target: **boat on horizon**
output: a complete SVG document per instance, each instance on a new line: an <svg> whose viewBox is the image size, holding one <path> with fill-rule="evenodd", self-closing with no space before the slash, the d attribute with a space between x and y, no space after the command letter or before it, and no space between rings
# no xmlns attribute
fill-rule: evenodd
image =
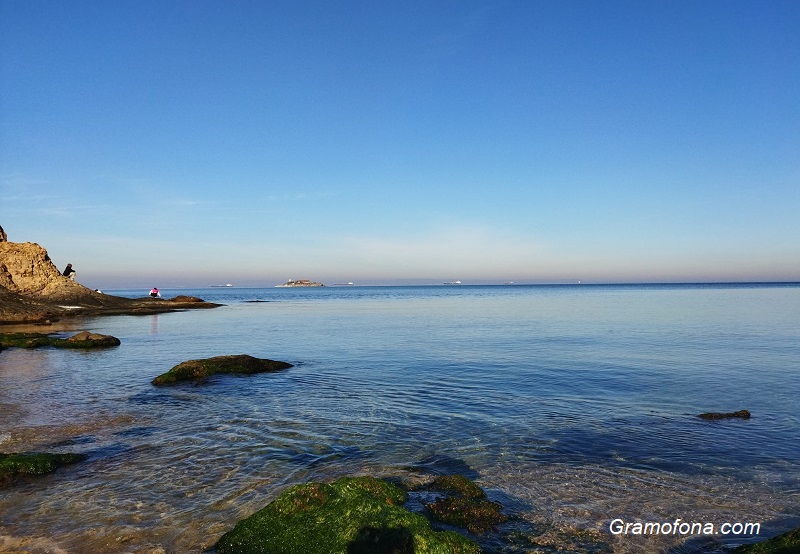
<svg viewBox="0 0 800 554"><path fill-rule="evenodd" d="M214 288L225 287L231 287L235 286L230 283L226 283L228 284L220 285L210 285L210 287L216 287Z"/></svg>
<svg viewBox="0 0 800 554"><path fill-rule="evenodd" d="M459 280L455 280L457 281L445 282L442 284L446 285L460 285L463 283Z"/></svg>
<svg viewBox="0 0 800 554"><path fill-rule="evenodd" d="M334 286L352 286L355 284L352 282L349 282L345 283L334 283Z"/></svg>

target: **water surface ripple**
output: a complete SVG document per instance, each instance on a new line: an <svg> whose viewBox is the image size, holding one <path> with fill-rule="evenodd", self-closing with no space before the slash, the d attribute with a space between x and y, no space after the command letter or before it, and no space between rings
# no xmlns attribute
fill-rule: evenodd
<svg viewBox="0 0 800 554"><path fill-rule="evenodd" d="M800 524L800 378L800 285L672 286L353 287L316 289L220 289L161 291L167 295L190 294L226 304L220 309L148 316L122 316L88 320L88 329L120 337L121 347L95 352L8 349L0 353L0 451L67 451L89 453L89 461L0 491L0 549L39 552L201 552L241 518L264 506L289 484L355 473L402 476L415 466L438 471L468 470L495 497L530 521L557 550L561 530L597 531L618 552L661 551L714 552L743 538L697 543L678 537L613 537L607 533L609 520L761 521L764 535ZM296 366L284 372L245 377L218 376L204 384L155 389L149 381L178 363L190 359L241 353L293 362ZM751 420L702 421L697 413L743 409L753 412Z"/></svg>

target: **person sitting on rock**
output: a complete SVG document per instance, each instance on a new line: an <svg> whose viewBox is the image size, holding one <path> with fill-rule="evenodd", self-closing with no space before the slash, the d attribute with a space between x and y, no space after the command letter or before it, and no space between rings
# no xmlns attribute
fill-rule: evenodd
<svg viewBox="0 0 800 554"><path fill-rule="evenodd" d="M149 293L150 297L157 298L155 297L161 298L161 295L159 291L155 286Z"/></svg>
<svg viewBox="0 0 800 554"><path fill-rule="evenodd" d="M75 279L76 271L72 268L72 264L68 263L64 271L63 272L63 276L67 277L72 280L74 281Z"/></svg>

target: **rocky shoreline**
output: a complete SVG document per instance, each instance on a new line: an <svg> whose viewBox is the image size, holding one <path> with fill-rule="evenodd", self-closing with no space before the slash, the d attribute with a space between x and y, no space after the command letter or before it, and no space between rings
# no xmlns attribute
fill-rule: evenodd
<svg viewBox="0 0 800 554"><path fill-rule="evenodd" d="M144 297L136 299L117 297L92 290L62 275L50 259L45 249L36 243L16 243L5 241L5 234L0 227L0 325L46 324L67 318L107 315L144 315L196 309L212 308L220 306L194 297L180 296L170 299Z"/></svg>

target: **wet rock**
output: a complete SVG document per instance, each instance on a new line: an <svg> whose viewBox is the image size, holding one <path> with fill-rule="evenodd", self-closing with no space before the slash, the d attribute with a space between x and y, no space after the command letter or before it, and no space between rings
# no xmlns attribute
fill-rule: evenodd
<svg viewBox="0 0 800 554"><path fill-rule="evenodd" d="M165 300L170 302L185 303L197 303L204 302L204 300L200 298L191 296L182 295L178 295L173 298L167 299Z"/></svg>
<svg viewBox="0 0 800 554"><path fill-rule="evenodd" d="M157 386L170 385L186 381L200 382L215 374L250 374L280 371L294 366L286 362L257 358L247 355L228 355L196 360L190 360L177 365L167 372L155 378L151 383Z"/></svg>
<svg viewBox="0 0 800 554"><path fill-rule="evenodd" d="M743 545L734 550L734 554L795 554L800 553L800 527L762 542L750 545Z"/></svg>
<svg viewBox="0 0 800 554"><path fill-rule="evenodd" d="M75 335L66 339L51 336L51 335L39 333L0 333L0 347L17 347L29 349L48 346L59 348L69 348L82 349L103 348L121 345L118 338L108 335L95 334L87 331L83 331Z"/></svg>
<svg viewBox="0 0 800 554"><path fill-rule="evenodd" d="M102 347L117 346L121 344L121 342L118 338L108 335L99 334L83 331L65 340L72 346L70 347L87 348L95 348Z"/></svg>
<svg viewBox="0 0 800 554"><path fill-rule="evenodd" d="M34 453L25 454L13 453L4 454L0 452L0 485L7 485L16 477L23 475L41 475L53 472L58 468L64 465L77 463L85 460L87 456L83 454L68 454Z"/></svg>
<svg viewBox="0 0 800 554"><path fill-rule="evenodd" d="M463 528L474 534L478 534L491 530L497 525L504 522L508 519L501 511L500 505L487 499L485 492L477 485L465 477L458 475L440 476L429 485L430 490L447 492L448 496L426 505L435 519L443 523Z"/></svg>
<svg viewBox="0 0 800 554"><path fill-rule="evenodd" d="M294 552L308 554L412 554L476 554L481 551L477 544L460 534L450 531L434 531L426 518L401 507L408 499L407 493L400 488L387 482L370 477L341 478L332 484L308 483L291 487L266 507L238 523L232 530L221 537L215 548L220 554L276 553Z"/></svg>
<svg viewBox="0 0 800 554"><path fill-rule="evenodd" d="M722 413L712 412L700 414L697 417L708 420L716 420L721 419L736 418L747 419L751 418L751 413L746 410L739 410L741 411L726 413Z"/></svg>

